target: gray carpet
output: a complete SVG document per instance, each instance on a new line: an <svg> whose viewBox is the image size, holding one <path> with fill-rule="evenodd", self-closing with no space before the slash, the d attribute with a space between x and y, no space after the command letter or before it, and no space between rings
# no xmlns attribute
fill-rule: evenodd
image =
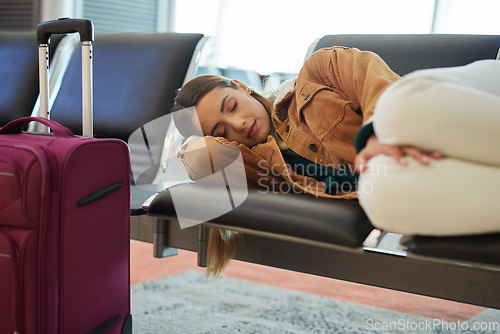
<svg viewBox="0 0 500 334"><path fill-rule="evenodd" d="M445 323L440 320L414 316L369 306L335 300L324 297L227 278L209 279L199 272L187 272L179 275L132 286L132 307L134 334L173 334L264 333L275 334L308 333L500 333L500 310L488 310L465 323ZM486 330L473 330L473 326L481 327Z"/></svg>

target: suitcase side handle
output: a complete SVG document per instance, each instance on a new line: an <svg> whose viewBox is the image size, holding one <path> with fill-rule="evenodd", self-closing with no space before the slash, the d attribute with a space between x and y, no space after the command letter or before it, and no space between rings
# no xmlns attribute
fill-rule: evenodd
<svg viewBox="0 0 500 334"><path fill-rule="evenodd" d="M50 38L52 34L57 34L74 33L78 32L80 35L80 39L82 42L87 41L94 41L94 29L92 21L84 19L79 19L61 18L57 20L49 21L38 24L37 31L37 36L38 44L48 44Z"/></svg>
<svg viewBox="0 0 500 334"><path fill-rule="evenodd" d="M3 127L0 128L0 134L17 134L22 132L22 127L33 121L41 123L47 126L52 129L54 136L63 137L75 137L71 130L65 127L54 121L41 117L23 117L12 121L8 123Z"/></svg>

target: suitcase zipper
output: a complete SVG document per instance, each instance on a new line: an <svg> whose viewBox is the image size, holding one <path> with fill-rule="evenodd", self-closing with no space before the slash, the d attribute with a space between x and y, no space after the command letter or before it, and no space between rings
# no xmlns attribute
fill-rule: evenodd
<svg viewBox="0 0 500 334"><path fill-rule="evenodd" d="M56 159L52 150L48 148L43 145L37 145L37 149L32 146L18 144L13 147L23 149L32 153L39 161L41 165L43 171L50 172L50 179L51 183L49 189L47 189L48 185L45 184L45 177L42 181L42 194L47 194L54 190L58 189L58 174ZM44 155L40 154L39 150L41 150L45 153Z"/></svg>
<svg viewBox="0 0 500 334"><path fill-rule="evenodd" d="M52 176L54 175L58 176L57 166L59 165L55 162L57 158L55 157L53 152L48 148L42 145L36 145L36 148L32 146L18 144L13 146L1 143L0 147L6 147L10 149L15 148L22 149L31 153L39 160L41 165L42 171L52 171L54 172L49 174ZM43 178L42 183L42 187L41 194L42 196L48 192L52 190L58 189L58 177L51 177L51 182L50 189L47 189L45 183L45 178ZM13 173L17 175L18 168L14 168L12 173L7 172L3 175L9 175ZM43 157L37 149L43 150L47 159ZM4 160L8 162L8 160L1 159L0 161Z"/></svg>
<svg viewBox="0 0 500 334"><path fill-rule="evenodd" d="M46 245L57 244L58 240L59 231L49 231L49 225L58 226L55 222L58 218L52 216L47 220L46 216L53 211L53 204L50 197L58 187L57 163L54 162L56 158L52 150L42 145L35 145L31 146L19 144L13 147L25 150L32 153L40 164L42 175L47 176L42 178L41 191L40 196L41 206L40 217L45 217L46 222L40 222L39 237L40 242ZM56 314L59 307L59 291L53 291L53 287L58 285L53 282L58 282L59 274L59 266L58 255L54 254L55 250L50 253L48 251L48 247L41 247L40 260L42 261L39 275L46 278L46 282L40 281L38 289L41 303L38 326L49 333L56 332L58 327Z"/></svg>
<svg viewBox="0 0 500 334"><path fill-rule="evenodd" d="M11 324L13 332L15 334L20 332L20 321L23 317L21 316L19 286L19 278L18 263L16 247L10 237L0 232L0 275L9 275L10 279L10 286L2 286L1 289L8 292L11 292L12 296L9 305L7 306L7 310L2 310L2 313L7 313L10 308L11 312ZM3 303L0 304L0 309L7 305Z"/></svg>
<svg viewBox="0 0 500 334"><path fill-rule="evenodd" d="M5 208L16 200L20 197L20 185L19 168L15 161L6 157L0 157L0 179L3 182L0 182L3 195L0 201L0 209ZM9 193L12 196L8 196Z"/></svg>

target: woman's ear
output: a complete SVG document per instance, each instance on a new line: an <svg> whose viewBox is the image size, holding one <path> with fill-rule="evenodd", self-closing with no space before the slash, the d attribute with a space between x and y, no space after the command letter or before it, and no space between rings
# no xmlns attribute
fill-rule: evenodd
<svg viewBox="0 0 500 334"><path fill-rule="evenodd" d="M250 94L252 90L247 86L241 82L235 79L232 79L231 82L236 85L243 89L245 91Z"/></svg>

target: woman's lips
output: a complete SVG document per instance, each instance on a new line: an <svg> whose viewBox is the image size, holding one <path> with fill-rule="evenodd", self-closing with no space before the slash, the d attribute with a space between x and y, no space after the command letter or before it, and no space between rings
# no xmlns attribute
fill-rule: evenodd
<svg viewBox="0 0 500 334"><path fill-rule="evenodd" d="M251 138L252 137L257 133L258 129L257 123L255 120L254 122L251 127L250 126L249 133L247 139Z"/></svg>

